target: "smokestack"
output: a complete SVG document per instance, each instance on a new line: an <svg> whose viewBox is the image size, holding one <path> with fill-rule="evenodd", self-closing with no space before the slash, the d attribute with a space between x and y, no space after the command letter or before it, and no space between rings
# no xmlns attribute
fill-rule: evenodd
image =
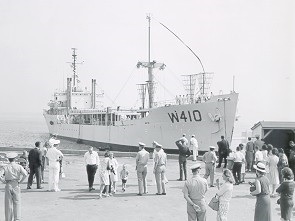
<svg viewBox="0 0 295 221"><path fill-rule="evenodd" d="M96 84L96 80L94 79L92 79L92 83L91 90L92 94L91 95L92 109L95 109L96 108L96 104L95 106L96 102L96 90L95 86Z"/></svg>
<svg viewBox="0 0 295 221"><path fill-rule="evenodd" d="M72 91L72 78L67 78L67 106L68 110L71 109L71 105Z"/></svg>

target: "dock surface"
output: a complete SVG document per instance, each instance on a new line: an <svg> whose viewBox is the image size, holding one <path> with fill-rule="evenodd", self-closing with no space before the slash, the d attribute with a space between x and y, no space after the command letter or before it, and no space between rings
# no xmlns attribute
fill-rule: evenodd
<svg viewBox="0 0 295 221"><path fill-rule="evenodd" d="M66 177L61 179L59 186L62 192L47 192L48 186L46 182L48 179L48 170L45 171L45 184L43 184L44 189L40 190L36 190L36 183L33 183L31 191L26 189L26 183L21 184L22 194L22 221L30 221L34 220L51 221L85 221L109 221L113 220L130 221L146 221L151 220L160 221L164 220L177 221L187 220L186 203L182 193L182 188L185 182L176 180L179 176L178 160L174 159L169 159L167 169L167 177L169 181L167 185L167 195L163 196L155 195L156 188L152 165L152 160L149 161L147 178L148 182L148 195L137 196L138 190L135 166L135 159L132 157L116 157L119 164L119 172L124 164L128 164L129 176L126 192L122 192L121 187L121 181L118 182L117 193L110 197L99 199L98 195L99 183L96 175L94 187L97 189L89 193L86 171L82 155L75 155L67 154L64 159L64 170ZM255 174L253 172L246 175L246 183L234 187L233 196L230 203L230 207L228 217L228 221L248 221L254 219L254 211L256 199L249 194L249 186L248 181L254 181ZM276 202L279 197L271 198L273 220L280 220L280 209ZM4 184L0 184L0 221L4 220ZM212 221L216 220L216 212L207 206L207 220ZM211 187L206 194L207 204L217 191L217 187ZM221 178L222 169L217 169L215 178ZM204 175L204 164L202 163L201 175ZM195 163L188 159L188 167ZM192 172L188 169L188 170L189 178Z"/></svg>

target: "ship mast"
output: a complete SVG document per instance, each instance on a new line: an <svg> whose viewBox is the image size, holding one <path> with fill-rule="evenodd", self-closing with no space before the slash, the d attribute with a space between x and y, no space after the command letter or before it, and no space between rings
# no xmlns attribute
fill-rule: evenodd
<svg viewBox="0 0 295 221"><path fill-rule="evenodd" d="M70 63L73 70L73 91L77 91L77 87L79 82L81 82L78 79L78 75L76 73L76 66L77 64L81 64L84 62L78 63L77 62L77 56L76 52L77 48L70 48L73 50L73 54L72 55L73 60L72 62L68 62L66 63Z"/></svg>
<svg viewBox="0 0 295 221"><path fill-rule="evenodd" d="M151 28L150 23L151 25L151 18L150 13L148 16L147 14L148 26L148 62L138 62L137 65L138 68L142 67L147 68L148 68L148 80L146 84L148 89L149 104L149 108L153 108L154 106L154 101L155 85L153 73L153 69L156 68L160 68L158 69L162 70L165 68L165 64L163 63L158 63L155 61L151 61L150 55L151 57L150 45L151 37L150 39Z"/></svg>

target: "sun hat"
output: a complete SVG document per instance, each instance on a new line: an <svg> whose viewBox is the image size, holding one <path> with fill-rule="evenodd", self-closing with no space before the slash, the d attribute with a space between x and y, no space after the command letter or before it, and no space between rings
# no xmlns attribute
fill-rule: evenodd
<svg viewBox="0 0 295 221"><path fill-rule="evenodd" d="M195 135L193 134L190 136L195 137Z"/></svg>
<svg viewBox="0 0 295 221"><path fill-rule="evenodd" d="M261 172L266 173L266 169L265 164L264 164L260 162L259 162L255 165L253 165L253 168Z"/></svg>
<svg viewBox="0 0 295 221"><path fill-rule="evenodd" d="M209 149L215 149L217 147L213 146L209 146Z"/></svg>

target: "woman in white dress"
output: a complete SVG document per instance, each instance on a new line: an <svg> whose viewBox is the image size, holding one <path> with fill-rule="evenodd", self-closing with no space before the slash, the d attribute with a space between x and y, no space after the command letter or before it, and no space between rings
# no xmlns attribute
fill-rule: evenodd
<svg viewBox="0 0 295 221"><path fill-rule="evenodd" d="M220 186L219 179L216 180L217 186L219 190L216 195L218 196L219 200L219 208L217 212L217 221L227 221L227 216L229 208L229 203L231 199L232 195L234 179L232 173L229 169L225 169L223 172L222 177L225 182L220 188Z"/></svg>
<svg viewBox="0 0 295 221"><path fill-rule="evenodd" d="M279 158L276 156L278 151L277 148L273 148L271 152L268 157L267 164L269 167L269 172L267 178L269 179L270 185L270 196L273 197L275 196L275 193L276 189L280 182L279 181L279 176L278 169L277 165L279 161Z"/></svg>
<svg viewBox="0 0 295 221"><path fill-rule="evenodd" d="M246 166L246 162L244 161L242 162L241 173L241 183L244 183L245 181ZM239 144L241 153L245 156L244 157L246 156L246 152L243 144Z"/></svg>
<svg viewBox="0 0 295 221"><path fill-rule="evenodd" d="M116 193L116 183L118 180L118 171L117 173L118 167L118 163L116 159L115 160L114 155L111 151L110 154L110 168L111 166L110 176L111 180L110 181L110 185L114 186L113 187L113 193Z"/></svg>
<svg viewBox="0 0 295 221"><path fill-rule="evenodd" d="M107 152L104 154L105 158L101 160L100 165L99 173L100 181L100 186L99 197L102 198L102 193L105 187L108 191L108 188L110 184L109 174L110 162L109 153ZM106 194L106 196L109 196L109 194Z"/></svg>

